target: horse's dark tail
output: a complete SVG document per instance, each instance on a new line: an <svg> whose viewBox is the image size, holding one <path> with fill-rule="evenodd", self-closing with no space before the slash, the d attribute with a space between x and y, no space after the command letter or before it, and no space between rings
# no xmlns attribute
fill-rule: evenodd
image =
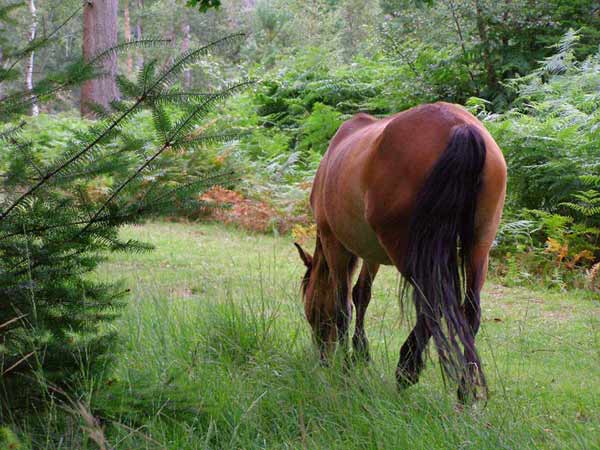
<svg viewBox="0 0 600 450"><path fill-rule="evenodd" d="M481 184L482 172L486 156L485 143L478 129L474 125L462 124L454 127L448 145L435 164L417 198L410 226L410 232L404 268L404 274L414 289L414 300L418 315L422 314L426 325L434 340L444 372L454 381L470 372L473 378L471 382L485 387L485 382L474 344L474 337L462 309L464 295L465 271L474 243L475 216L477 197Z"/></svg>

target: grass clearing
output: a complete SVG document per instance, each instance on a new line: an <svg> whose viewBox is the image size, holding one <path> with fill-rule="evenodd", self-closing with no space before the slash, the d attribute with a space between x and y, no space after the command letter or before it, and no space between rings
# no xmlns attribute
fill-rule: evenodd
<svg viewBox="0 0 600 450"><path fill-rule="evenodd" d="M341 367L321 368L311 343L298 289L303 267L289 238L250 235L215 225L156 223L125 229L126 236L156 244L154 253L119 256L105 263L96 274L101 279L124 278L131 290L130 301L121 318L114 325L122 338L116 364L104 374L88 376L89 408L100 417L106 438L112 448L167 448L171 449L226 448L340 448L403 448L420 449L465 448L600 448L600 303L582 292L554 292L507 288L489 282L482 296L483 320L478 343L490 387L490 402L458 410L454 389L445 389L433 349L419 384L402 393L396 390L394 372L400 346L409 332L409 323L401 318L397 298L398 275L390 268L383 268L376 281L366 323L374 362L345 371ZM88 439L79 436L80 447L95 448Z"/></svg>

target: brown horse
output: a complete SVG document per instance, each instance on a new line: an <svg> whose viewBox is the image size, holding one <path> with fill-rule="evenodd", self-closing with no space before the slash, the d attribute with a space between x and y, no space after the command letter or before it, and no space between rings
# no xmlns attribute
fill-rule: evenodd
<svg viewBox="0 0 600 450"><path fill-rule="evenodd" d="M380 265L394 265L413 288L416 324L401 349L396 376L401 387L416 383L423 365L423 352L430 338L434 339L444 372L453 380L459 382L459 397L463 400L475 395L477 386L486 386L475 346L475 337L480 325L480 292L487 273L489 251L496 234L503 207L506 185L506 164L498 146L479 120L459 106L445 102L420 106L380 120L362 113L343 123L332 140L316 174L310 198L317 227L316 248L312 256L295 244L307 268L302 284L306 315L324 360L334 349L337 342L345 352L352 307L348 292L358 257L364 260L359 278L352 291L352 300L356 309L356 328L352 341L355 357L369 358L368 343L364 328L364 316L370 300L372 284Z"/></svg>

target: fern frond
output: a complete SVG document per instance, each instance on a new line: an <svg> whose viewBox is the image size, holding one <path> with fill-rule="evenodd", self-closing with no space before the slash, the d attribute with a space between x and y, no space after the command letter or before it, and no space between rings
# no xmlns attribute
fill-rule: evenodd
<svg viewBox="0 0 600 450"><path fill-rule="evenodd" d="M600 214L600 206L590 206L568 202L564 202L559 204L568 208L576 212L577 212L586 217L592 217Z"/></svg>
<svg viewBox="0 0 600 450"><path fill-rule="evenodd" d="M138 40L134 39L120 43L95 55L89 59L88 64L93 66L101 63L105 59L112 56L118 55L126 51L147 48L154 48L167 45L172 43L172 41L168 39L157 39L147 38Z"/></svg>
<svg viewBox="0 0 600 450"><path fill-rule="evenodd" d="M577 43L580 39L580 30L574 30L573 28L569 28L566 33L562 36L557 44L553 45L553 47L558 48L558 54L564 54L572 50Z"/></svg>
<svg viewBox="0 0 600 450"><path fill-rule="evenodd" d="M589 186L596 187L600 187L600 175L581 175L580 178L584 185Z"/></svg>
<svg viewBox="0 0 600 450"><path fill-rule="evenodd" d="M562 74L573 64L574 60L573 48L579 39L580 37L578 31L571 29L569 29L555 46L558 50L558 52L548 58L545 59L543 68L547 73L554 74Z"/></svg>

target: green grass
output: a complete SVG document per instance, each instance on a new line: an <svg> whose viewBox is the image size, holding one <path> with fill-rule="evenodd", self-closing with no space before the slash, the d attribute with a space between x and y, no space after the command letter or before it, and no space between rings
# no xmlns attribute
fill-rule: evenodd
<svg viewBox="0 0 600 450"><path fill-rule="evenodd" d="M419 384L403 392L397 392L394 375L399 349L409 330L410 320L401 318L397 292L398 276L390 267L380 271L366 321L374 362L346 371L339 367L321 368L311 342L299 294L299 283L303 268L289 238L254 236L218 226L158 223L126 229L125 234L157 245L154 252L138 255L119 255L103 265L96 276L110 281L122 277L131 289L129 304L114 326L122 338L115 365L102 374L89 374L87 405L102 420L103 432L111 448L221 449L226 448L392 449L493 448L600 448L600 355L599 342L600 304L587 293L536 291L505 287L489 282L482 297L483 320L478 343L490 387L489 402L458 409L454 388L445 388L433 349ZM80 447L95 448L83 432L77 438ZM67 443L50 448L72 448Z"/></svg>

